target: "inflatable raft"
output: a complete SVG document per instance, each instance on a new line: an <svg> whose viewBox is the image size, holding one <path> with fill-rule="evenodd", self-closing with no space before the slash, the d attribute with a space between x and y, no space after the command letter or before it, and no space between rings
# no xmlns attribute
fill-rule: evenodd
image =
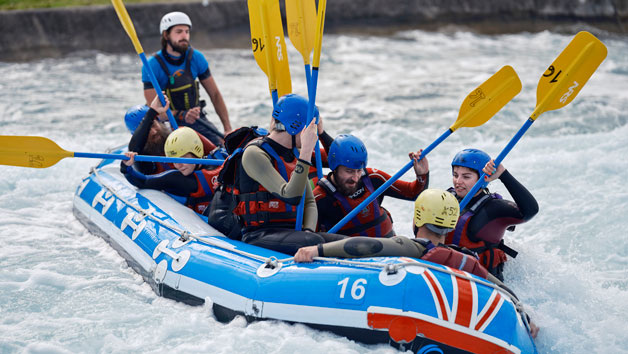
<svg viewBox="0 0 628 354"><path fill-rule="evenodd" d="M211 300L216 318L221 321L229 321L239 314L250 320L277 320L305 324L314 328L328 330L364 343L389 343L403 349L423 353L537 353L529 331L529 325L520 303L508 293L482 279L460 271L416 259L392 257L347 260L333 259L307 264L296 264L287 255L226 238L206 223L200 216L162 192L153 190L139 190L127 182L119 171L119 161L103 160L78 186L74 199L74 214L92 232L106 239L152 287L158 295L195 305Z"/></svg>

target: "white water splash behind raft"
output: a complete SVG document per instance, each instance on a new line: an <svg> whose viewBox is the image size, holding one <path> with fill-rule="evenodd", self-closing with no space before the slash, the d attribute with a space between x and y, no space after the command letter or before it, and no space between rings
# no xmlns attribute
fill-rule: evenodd
<svg viewBox="0 0 628 354"><path fill-rule="evenodd" d="M96 160L66 159L46 170L0 166L0 352L248 352L303 353L336 352L395 352L391 347L362 345L329 333L271 321L247 325L241 317L230 324L220 324L212 317L211 306L192 307L158 297L106 242L90 233L72 216L72 193ZM507 265L506 278L542 328L537 343L540 353L626 352L628 300L628 242L625 235L628 228L628 193L625 187L628 150L628 39L598 36L608 47L608 56L574 101L561 110L543 114L503 163L539 199L540 213L531 221L506 236L507 243L521 253ZM534 110L537 80L573 36L550 33L483 36L463 32L446 34L411 31L385 37L325 35L317 99L326 129L333 135L352 132L364 140L369 150L369 165L393 174L407 162L407 152L427 146L454 122L464 96L505 64L513 66L521 78L524 90L501 112L481 128L460 129L429 155L432 187L446 188L451 184L449 163L457 150L474 146L496 156ZM35 135L49 137L68 151L98 152L127 142L130 136L123 124L124 110L143 101L139 59L134 54L114 55L89 52L62 59L54 59L18 64L0 63L0 133L4 135ZM258 69L249 50L204 50L228 106L233 125L268 125L271 103L264 74ZM393 213L397 234L411 235L412 203L387 199L383 204ZM306 94L301 56L290 46L293 87L297 93ZM500 182L494 182L491 189L509 197ZM210 119L219 124L213 112Z"/></svg>

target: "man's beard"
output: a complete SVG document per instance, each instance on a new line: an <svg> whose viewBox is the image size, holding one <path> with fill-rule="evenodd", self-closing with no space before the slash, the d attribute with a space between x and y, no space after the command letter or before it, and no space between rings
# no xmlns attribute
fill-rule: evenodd
<svg viewBox="0 0 628 354"><path fill-rule="evenodd" d="M337 188L340 193L345 196L350 196L354 194L358 189L360 183L359 182L354 185L350 187L346 185L346 179L345 181L341 181L338 177L338 176L334 174L335 180L337 182L336 185Z"/></svg>
<svg viewBox="0 0 628 354"><path fill-rule="evenodd" d="M168 42L173 49L175 51L183 55L188 50L189 46L189 42L185 42L173 43L172 41L168 40Z"/></svg>
<svg viewBox="0 0 628 354"><path fill-rule="evenodd" d="M152 136L149 136L143 150L146 155L159 156L165 156L165 150L164 148L165 142L169 134L169 130L164 126L160 126L156 134Z"/></svg>

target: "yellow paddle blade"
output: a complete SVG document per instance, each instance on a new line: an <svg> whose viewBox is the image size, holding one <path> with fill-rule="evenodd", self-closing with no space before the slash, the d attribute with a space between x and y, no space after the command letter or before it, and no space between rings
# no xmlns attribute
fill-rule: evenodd
<svg viewBox="0 0 628 354"><path fill-rule="evenodd" d="M314 68L318 68L320 64L320 59L322 47L322 39L324 30L324 26L326 10L326 0L318 0L317 27L317 32L315 38L313 61L312 66Z"/></svg>
<svg viewBox="0 0 628 354"><path fill-rule="evenodd" d="M537 88L537 104L533 113L530 118L534 120L544 112L561 108L570 103L577 95L607 55L607 49L605 45L590 33L582 31L578 33L561 53L548 68L540 79Z"/></svg>
<svg viewBox="0 0 628 354"><path fill-rule="evenodd" d="M310 54L314 47L316 27L316 10L314 0L285 0L288 33L290 40L296 49L302 54L305 66L310 64Z"/></svg>
<svg viewBox="0 0 628 354"><path fill-rule="evenodd" d="M127 11L126 8L121 0L112 0L112 3L119 18L121 23L134 45L137 54L143 53L143 49L140 43L133 24Z"/></svg>
<svg viewBox="0 0 628 354"><path fill-rule="evenodd" d="M287 50L285 42L281 17L278 0L248 0L252 48L256 61L261 69L264 71L268 78L270 91L277 90L279 97L292 92L291 81Z"/></svg>
<svg viewBox="0 0 628 354"><path fill-rule="evenodd" d="M452 132L461 127L475 127L484 124L520 92L522 88L521 82L515 70L510 66L505 66L469 94L463 102L460 108L458 118L450 128Z"/></svg>
<svg viewBox="0 0 628 354"><path fill-rule="evenodd" d="M49 139L43 137L29 136L0 136L0 164L5 165L36 168L46 168L55 164L60 160L67 157L73 157L74 153L60 148L56 143Z"/></svg>

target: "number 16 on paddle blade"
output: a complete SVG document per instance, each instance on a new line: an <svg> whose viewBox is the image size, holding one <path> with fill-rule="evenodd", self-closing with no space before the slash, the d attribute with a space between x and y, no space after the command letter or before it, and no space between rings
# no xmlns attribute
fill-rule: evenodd
<svg viewBox="0 0 628 354"><path fill-rule="evenodd" d="M288 58L278 0L248 0L252 49L258 66L264 71L268 78L270 91L273 98L273 105L279 97L292 92L291 81Z"/></svg>
<svg viewBox="0 0 628 354"><path fill-rule="evenodd" d="M548 68L540 79L537 88L537 105L530 118L534 120L544 112L558 109L564 107L574 99L592 75L607 56L607 49L605 45L590 33L582 31L577 34L563 51Z"/></svg>

